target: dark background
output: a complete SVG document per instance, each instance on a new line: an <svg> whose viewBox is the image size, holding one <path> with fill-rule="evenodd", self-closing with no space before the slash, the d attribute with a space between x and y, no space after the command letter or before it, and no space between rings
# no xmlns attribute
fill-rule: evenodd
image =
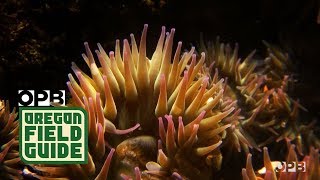
<svg viewBox="0 0 320 180"><path fill-rule="evenodd" d="M246 56L252 49L257 49L257 55L263 57L267 54L262 39L275 44L287 51L295 64L294 74L298 81L292 94L295 99L299 98L301 103L308 109L311 115L315 117L319 115L320 95L319 81L320 77L319 65L320 59L320 25L316 23L320 5L319 0L269 0L233 1L229 0L183 1L168 0L158 1L146 0L112 1L98 0L94 1L88 0L68 0L64 1L44 0L2 0L0 6L0 99L8 99L16 106L17 89L66 89L67 74L71 72L70 64L73 60L81 67L85 66L81 57L83 50L83 42L88 41L93 48L98 41L108 50L113 50L115 39L129 38L130 32L135 34L138 41L144 23L149 24L148 43L149 49L148 53L149 57L155 47L162 24L168 29L174 27L176 31L175 41L182 40L185 48L190 48L191 44L195 45L200 39L200 32L204 34L205 40L215 40L216 36L220 36L223 41L233 43L238 42L240 46L240 56Z"/></svg>

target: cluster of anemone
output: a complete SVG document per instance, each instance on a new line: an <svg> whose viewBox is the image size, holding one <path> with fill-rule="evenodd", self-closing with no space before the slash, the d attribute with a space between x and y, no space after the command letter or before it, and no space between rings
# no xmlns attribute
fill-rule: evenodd
<svg viewBox="0 0 320 180"><path fill-rule="evenodd" d="M200 56L196 55L195 46L186 52L182 52L182 42L178 42L175 49L173 41L175 28L169 32L163 27L155 50L151 58L147 57L146 39L148 26L145 24L138 47L134 35L130 34L130 42L126 39L121 43L117 39L114 51L106 52L98 42L96 51L92 52L88 43L84 43L86 53L81 55L89 68L83 71L73 62L71 67L73 73L68 74L67 86L72 97L67 106L83 107L88 113L89 126L88 137L89 141L88 164L56 165L34 164L24 168L23 172L16 171L10 166L4 166L10 176L13 172L40 179L48 178L75 179L207 179L218 178L223 165L225 150L235 154L234 150L247 152L255 151L273 142L288 139L294 142L300 155L311 145L319 149L320 144L309 125L301 125L297 123L299 109L304 109L298 102L291 99L287 93L291 77L284 73L291 66L287 55L266 43L269 54L265 61L261 63L252 60L254 51L244 61L238 58L238 45L233 49L228 45L220 44L218 40L215 45L201 45L199 49L204 51ZM15 112L10 117L7 109L2 117L12 129L3 128L11 138L12 144L16 143L17 126ZM247 168L242 171L243 178L256 179L251 164L251 155L248 156ZM7 144L2 149L0 155L17 163L20 159L9 155L7 151L17 152ZM318 151L313 149L309 152L313 159L311 166L318 170ZM265 176L278 177L273 171ZM264 153L267 160L267 151L264 147ZM312 171L312 177L319 175ZM265 167L270 168L268 161Z"/></svg>
<svg viewBox="0 0 320 180"><path fill-rule="evenodd" d="M19 126L18 125L18 121L16 120L17 114L14 109L11 113L10 110L9 103L7 102L5 103L2 99L0 102L0 159L0 177L2 177L8 179L20 179L22 178L21 171L21 162L18 149L19 149L18 134L18 130Z"/></svg>
<svg viewBox="0 0 320 180"><path fill-rule="evenodd" d="M298 100L293 100L288 94L289 90L289 86L293 84L294 80L290 73L293 67L292 63L289 58L288 54L284 53L278 48L264 41L267 48L267 57L263 60L253 59L255 52L254 50L243 60L238 57L238 44L233 48L228 44L220 43L218 38L216 42L206 44L201 41L200 46L200 50L206 52L208 61L210 65L204 72L210 74L213 69L221 74L221 77L228 78L228 92L230 97L237 101L238 106L241 110L240 115L242 116L241 125L246 132L253 137L259 148L274 142L288 138L295 141L300 155L303 151L307 151L309 146L313 146L319 148L320 143L310 128L314 123L308 125L298 122L300 110L307 111L304 107L300 105Z"/></svg>

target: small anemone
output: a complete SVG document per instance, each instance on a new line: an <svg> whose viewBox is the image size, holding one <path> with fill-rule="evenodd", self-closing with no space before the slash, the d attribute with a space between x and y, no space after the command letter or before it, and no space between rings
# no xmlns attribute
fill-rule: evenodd
<svg viewBox="0 0 320 180"><path fill-rule="evenodd" d="M157 162L148 162L146 165L148 174L156 175L162 179L172 176L179 175L179 177L185 177L193 179L197 177L204 179L210 179L212 175L211 169L213 168L220 169L222 158L219 148L222 142L221 137L218 135L231 125L227 125L220 127L218 123L225 117L221 116L214 116L209 119L203 119L205 113L203 112L186 126L184 125L181 115L178 119L178 128L175 127L173 118L170 114L165 116L167 127L165 131L163 118L159 116L159 133L160 139L158 143L158 149ZM209 120L212 125L208 126Z"/></svg>
<svg viewBox="0 0 320 180"><path fill-rule="evenodd" d="M19 148L18 135L18 121L16 120L17 116L15 109L11 112L10 111L9 103L7 100L6 104L2 99L0 102L0 148L0 177L8 179L22 179L22 175L21 167L22 163L18 153Z"/></svg>

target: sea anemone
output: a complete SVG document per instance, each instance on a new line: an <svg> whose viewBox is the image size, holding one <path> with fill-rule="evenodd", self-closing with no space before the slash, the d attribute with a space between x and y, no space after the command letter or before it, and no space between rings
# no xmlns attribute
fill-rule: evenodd
<svg viewBox="0 0 320 180"><path fill-rule="evenodd" d="M185 52L180 57L182 42L178 43L173 59L172 53L174 29L167 33L163 26L156 49L151 59L146 56L146 47L147 25L145 25L142 33L139 50L133 35L131 34L131 47L127 39L123 40L123 54L120 53L120 40L116 41L115 52L111 51L107 54L100 44L95 52L101 65L99 69L87 42L84 44L86 52L82 57L90 68L91 76L85 73L73 63L72 69L80 83L76 81L72 74L68 75L70 81L66 83L72 96L69 106L78 106L86 109L89 115L89 165L72 165L67 167L73 171L68 172L64 166L53 167L34 165L35 171L41 171L36 176L57 177L63 177L67 178L74 177L104 179L108 177L113 179L124 178L161 179L171 177L180 179L201 177L207 179L212 178L213 172L220 169L222 158L220 147L225 137L233 137L228 141L240 148L240 144L248 148L253 146L240 129L236 104L231 98L225 97L226 85L223 79L218 79L202 73L205 60L205 53L202 53L198 63L193 46L189 52ZM100 159L105 159L103 166Z"/></svg>
<svg viewBox="0 0 320 180"><path fill-rule="evenodd" d="M288 86L293 84L293 66L288 54L285 53L280 49L264 41L268 51L265 60L253 59L255 51L253 51L242 61L238 54L238 44L233 48L228 44L220 43L219 37L215 44L211 43L205 44L202 40L200 44L200 50L205 52L207 56L207 62L211 65L203 72L209 74L213 69L220 74L220 78L223 77L228 79L227 87L225 93L227 97L231 97L233 101L237 101L237 105L241 111L239 114L243 120L239 121L244 131L253 137L254 141L257 142L260 148L274 142L287 138L295 140L300 153L307 150L309 146L302 146L303 142L318 148L319 146L319 140L313 135L307 135L310 130L308 125L302 125L298 120L300 109L307 110L296 101L292 99L288 94L290 90Z"/></svg>
<svg viewBox="0 0 320 180"><path fill-rule="evenodd" d="M19 126L18 125L18 121L16 120L17 116L15 109L11 112L10 113L9 103L7 102L5 103L2 99L0 102L0 147L1 145L0 154L0 177L8 179L15 179L19 178L20 179L22 178L20 169L21 161L19 155L18 148L19 150L18 134L18 130Z"/></svg>
<svg viewBox="0 0 320 180"><path fill-rule="evenodd" d="M246 168L242 168L242 174L243 180L252 180L257 179L272 180L276 179L283 180L317 180L320 176L320 169L319 162L320 164L319 154L319 150L312 147L311 146L309 155L299 158L299 156L296 152L296 147L293 143L292 145L288 139L287 142L287 146L288 148L287 157L285 160L286 163L296 163L295 172L289 172L281 170L277 170L280 172L276 172L277 165L282 162L276 161L271 161L270 156L269 158L268 148L264 146L263 153L263 157L264 167L261 169L255 172L253 168L252 161L252 155L250 154L247 155L247 159ZM298 162L305 163L305 167L301 165L301 168L297 168Z"/></svg>

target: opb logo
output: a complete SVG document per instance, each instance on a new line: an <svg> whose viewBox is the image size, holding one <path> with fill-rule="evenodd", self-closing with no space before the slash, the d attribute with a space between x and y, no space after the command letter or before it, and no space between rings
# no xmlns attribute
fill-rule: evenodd
<svg viewBox="0 0 320 180"><path fill-rule="evenodd" d="M50 106L50 104L51 102L56 103L58 103L64 106L65 104L65 91L63 90L19 90L18 93L18 105L21 106Z"/></svg>
<svg viewBox="0 0 320 180"><path fill-rule="evenodd" d="M296 163L298 162L288 162L288 163L283 161L282 162L278 162L278 164L276 168L275 169L276 172L306 172L306 162L304 161L300 162Z"/></svg>

